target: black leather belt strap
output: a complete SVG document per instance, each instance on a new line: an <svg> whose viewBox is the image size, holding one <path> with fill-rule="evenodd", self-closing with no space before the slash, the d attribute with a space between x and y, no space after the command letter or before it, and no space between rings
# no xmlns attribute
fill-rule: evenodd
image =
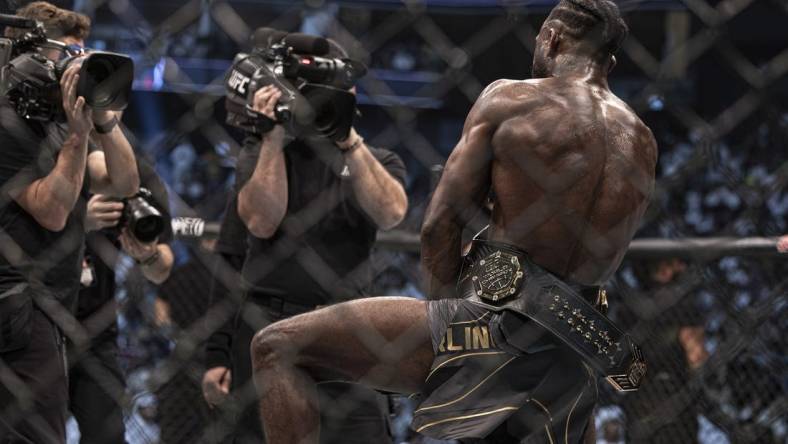
<svg viewBox="0 0 788 444"><path fill-rule="evenodd" d="M619 391L632 391L638 389L647 368L641 350L626 333L621 330L596 307L588 301L592 300L600 306L605 296L599 287L587 287L568 284L546 270L530 261L526 253L509 245L476 239L462 270L458 284L458 291L461 297L489 306L493 310L513 310L526 316L547 330L580 355L583 360L598 372L605 376L608 382Z"/></svg>

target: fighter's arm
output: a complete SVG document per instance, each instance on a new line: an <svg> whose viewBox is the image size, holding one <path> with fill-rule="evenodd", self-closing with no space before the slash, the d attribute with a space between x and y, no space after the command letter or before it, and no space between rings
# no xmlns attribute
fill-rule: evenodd
<svg viewBox="0 0 788 444"><path fill-rule="evenodd" d="M337 143L341 149L348 150L345 157L351 177L353 191L361 207L380 229L387 230L392 228L402 221L407 211L408 201L404 188L401 183L394 178L370 151L365 144L363 138L356 133L355 129L352 129L347 141Z"/></svg>
<svg viewBox="0 0 788 444"><path fill-rule="evenodd" d="M91 193L106 194L118 197L127 197L136 194L139 189L140 183L136 161L132 148L119 125L115 126L108 134L101 134L95 133L95 139L103 150L90 153L88 157L88 168L91 179ZM108 111L102 112L94 111L94 122L103 125L118 117L115 113Z"/></svg>
<svg viewBox="0 0 788 444"><path fill-rule="evenodd" d="M461 236L463 228L483 204L491 185L491 167L493 159L492 138L499 124L500 115L497 94L492 93L495 83L481 95L467 117L460 140L451 154L427 210L421 232L422 269L428 299L438 299L455 297L454 288L461 265Z"/></svg>
<svg viewBox="0 0 788 444"><path fill-rule="evenodd" d="M276 231L284 218L288 203L288 190L286 168L284 152L284 128L280 125L276 125L271 131L263 135L262 143L254 171L249 179L240 190L238 196L238 214L252 235L259 238L270 238ZM262 88L256 92L254 100L254 110L274 120L274 106L281 95L280 91L268 86Z"/></svg>

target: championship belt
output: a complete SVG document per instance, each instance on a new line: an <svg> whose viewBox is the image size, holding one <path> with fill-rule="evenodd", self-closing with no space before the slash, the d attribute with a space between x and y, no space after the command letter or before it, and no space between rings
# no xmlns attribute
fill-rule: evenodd
<svg viewBox="0 0 788 444"><path fill-rule="evenodd" d="M594 369L605 376L607 381L618 391L633 391L638 389L646 372L646 365L642 352L629 336L570 287L556 278L549 276L554 282L542 286L539 290L527 295L524 314L552 333L576 352Z"/></svg>
<svg viewBox="0 0 788 444"><path fill-rule="evenodd" d="M498 250L483 259L479 260L473 273L468 275L472 281L476 296L484 301L495 303L516 294L520 283L525 273L517 256ZM472 269L474 264L469 264Z"/></svg>
<svg viewBox="0 0 788 444"><path fill-rule="evenodd" d="M510 309L523 314L544 328L579 354L582 359L598 372L618 391L633 391L638 389L646 372L646 364L640 348L633 342L630 336L617 327L614 323L570 286L529 260L526 255L502 244L476 240L473 256L484 257L474 261L466 260L458 285L459 294L463 297L476 300L495 309ZM600 303L605 302L604 294L600 294Z"/></svg>

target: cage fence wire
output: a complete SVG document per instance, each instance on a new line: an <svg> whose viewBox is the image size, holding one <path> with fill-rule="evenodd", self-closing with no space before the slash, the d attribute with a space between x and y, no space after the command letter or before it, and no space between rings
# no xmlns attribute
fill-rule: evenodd
<svg viewBox="0 0 788 444"><path fill-rule="evenodd" d="M177 262L168 280L158 287L146 282L134 261L121 252L110 263L118 284L115 299L86 325L60 306L47 308L76 347L69 364L80 364L123 408L126 439L131 444L218 442L223 436L221 411L207 406L201 394L206 339L232 319L256 330L260 314L251 310L238 314L243 298L238 270L215 252L216 228L232 195L241 134L224 124L224 77L235 54L247 48L250 33L262 26L331 37L371 68L358 85L359 116L354 124L371 145L393 149L407 164L408 216L393 232L381 232L371 259L352 272L368 278L369 295L400 295L422 298L417 235L439 171L458 139L468 110L485 86L497 78L528 78L536 33L554 1L236 1L79 0L53 3L88 14L94 20L88 46L132 55L136 67L133 98L123 123L138 155L151 163L167 185L172 215L182 223L172 244ZM786 354L788 263L773 248L726 247L732 238L776 237L788 232L788 155L788 35L781 31L788 18L788 4L781 0L631 0L618 2L630 30L609 83L654 132L660 151L656 191L637 237L679 241L681 249L634 248L607 287L611 316L642 345L649 367L646 383L637 394L619 394L601 384L595 423L597 442L787 442ZM435 443L408 429L414 403L406 396L389 395L390 425L395 442ZM99 352L86 346L116 320L121 377L89 363ZM330 284L341 278L307 247L294 244L282 257L297 256L317 281ZM286 229L295 232L320 224L325 213L317 213ZM254 397L232 399L232 410L256 403ZM26 1L4 1L2 13L12 12ZM277 261L261 263L261 273L276 273ZM69 442L78 442L79 429L69 422ZM3 255L13 249L14 240L3 235ZM213 285L219 285L226 298L210 299ZM0 379L6 386L12 379L0 364ZM14 387L19 399L29 399L24 387ZM342 398L329 407L342 412ZM3 417L14 418L20 413L11 408ZM712 238L710 243L694 243L698 237Z"/></svg>

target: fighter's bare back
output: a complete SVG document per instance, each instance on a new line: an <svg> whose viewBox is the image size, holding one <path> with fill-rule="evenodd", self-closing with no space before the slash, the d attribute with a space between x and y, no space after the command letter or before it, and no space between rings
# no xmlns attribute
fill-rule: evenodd
<svg viewBox="0 0 788 444"><path fill-rule="evenodd" d="M492 188L495 198L491 230L492 239L514 244L528 252L534 261L557 274L579 283L590 285L604 283L617 268L645 211L652 188L657 151L653 135L631 109L605 86L580 79L553 78L539 80L499 82L494 88L501 90L488 96L493 100L505 101L503 107L510 108L509 117L500 123L493 137Z"/></svg>
<svg viewBox="0 0 788 444"><path fill-rule="evenodd" d="M472 211L490 191L494 203L489 239L514 245L526 251L536 263L564 278L587 285L604 283L617 268L646 208L653 187L657 148L652 133L626 104L612 93L604 80L567 76L522 81L502 80L493 83L481 94L468 118L462 139L447 165L446 178L437 189L426 218L424 235L441 236L448 231L433 226L451 218L448 206L460 207L456 213ZM454 252L435 252L426 248L422 251L427 265L446 286L458 270Z"/></svg>

